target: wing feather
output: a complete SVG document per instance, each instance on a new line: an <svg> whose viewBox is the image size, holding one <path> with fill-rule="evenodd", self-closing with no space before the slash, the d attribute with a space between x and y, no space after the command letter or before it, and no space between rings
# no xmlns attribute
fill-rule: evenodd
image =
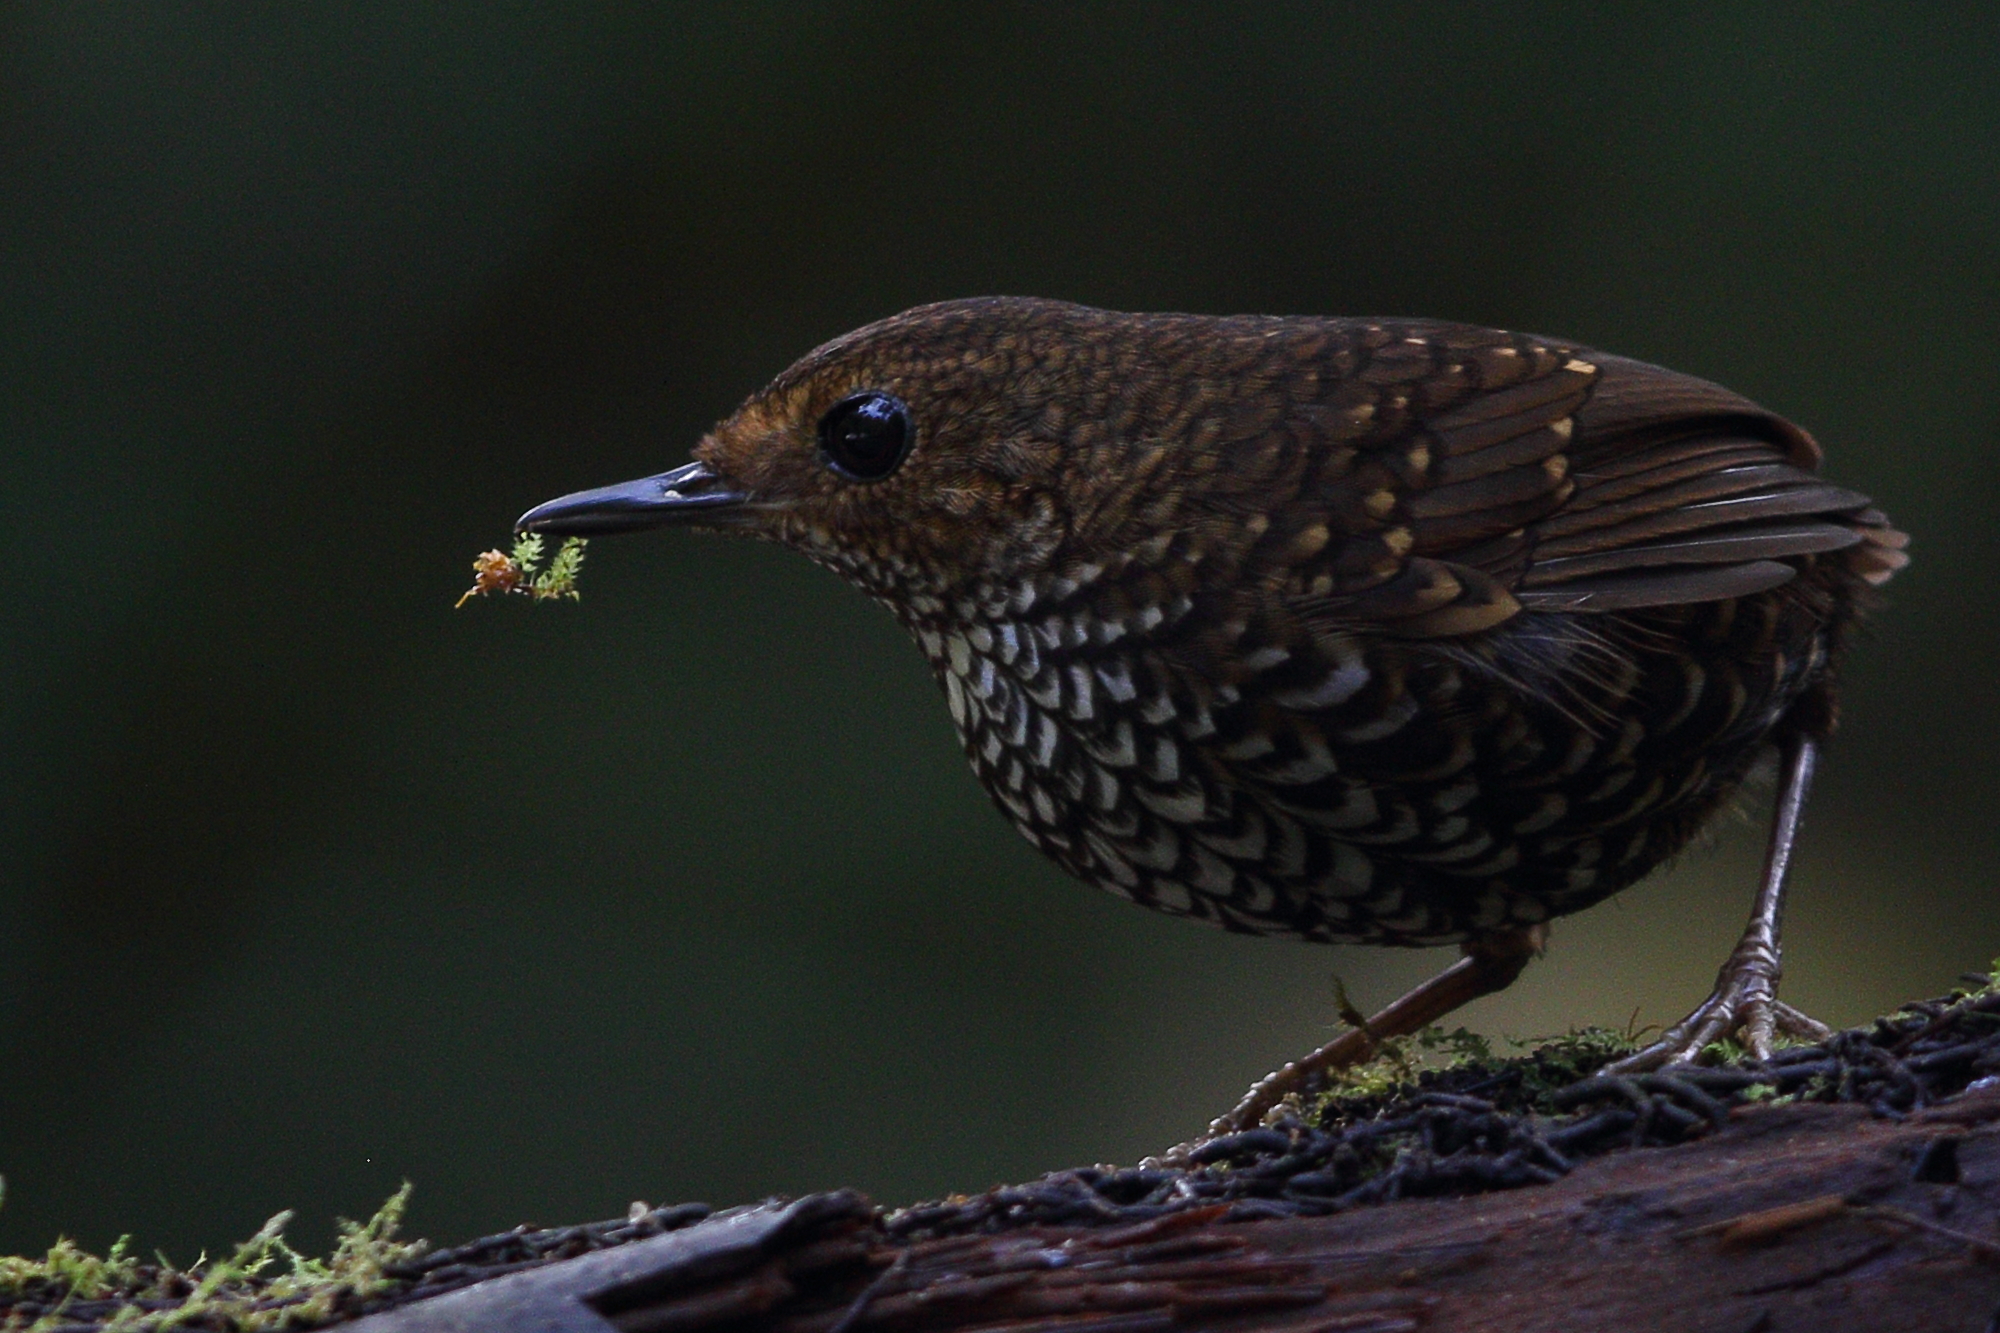
<svg viewBox="0 0 2000 1333"><path fill-rule="evenodd" d="M1405 386L1426 355L1458 396L1427 413L1413 406L1394 437L1361 445L1360 459L1379 459L1380 488L1342 506L1352 534L1323 555L1324 577L1311 568L1294 570L1292 608L1317 632L1371 631L1401 637L1456 637L1487 630L1525 609L1589 614L1742 597L1794 579L1803 560L1845 552L1850 569L1868 582L1882 582L1907 562L1905 538L1860 494L1816 477L1820 451L1810 435L1735 393L1694 377L1560 343L1453 326L1413 326L1394 344L1395 364L1375 377ZM1367 542L1373 572L1361 588L1340 564L1340 548Z"/></svg>
<svg viewBox="0 0 2000 1333"><path fill-rule="evenodd" d="M1596 579L1584 579L1543 590L1516 594L1523 607L1546 611L1603 612L1742 597L1783 585L1797 576L1794 567L1775 561L1756 561L1723 566L1694 567L1655 573L1631 573Z"/></svg>

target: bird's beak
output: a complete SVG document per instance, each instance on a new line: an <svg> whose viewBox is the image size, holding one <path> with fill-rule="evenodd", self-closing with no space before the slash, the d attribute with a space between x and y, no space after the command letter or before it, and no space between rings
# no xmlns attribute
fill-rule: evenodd
<svg viewBox="0 0 2000 1333"><path fill-rule="evenodd" d="M705 463L695 462L651 477L569 494L534 507L517 519L516 530L535 533L589 536L674 525L712 522L745 504L747 495L724 487Z"/></svg>

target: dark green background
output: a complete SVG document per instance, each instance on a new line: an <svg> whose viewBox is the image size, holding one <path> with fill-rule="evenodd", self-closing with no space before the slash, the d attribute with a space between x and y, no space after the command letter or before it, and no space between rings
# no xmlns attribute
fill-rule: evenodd
<svg viewBox="0 0 2000 1333"><path fill-rule="evenodd" d="M1721 379L1814 428L1840 482L1871 492L1916 536L1916 560L1851 671L1850 722L1811 814L1792 926L1788 995L1833 1020L1855 1021L2000 954L1993 892L2000 389L2000 24L1991 7L1365 5L446 7L11 5L0 19L0 526L5 545L0 711L0 1253L127 1231L185 1261L297 1206L308 1243L413 1178L416 1229L436 1237L616 1214L633 1198L721 1203L851 1182L894 1202L1162 1147L1331 1026L1331 973L1371 1004L1449 957L1242 941L1137 911L1064 879L1003 826L971 781L920 658L878 609L789 553L674 534L595 544L580 605L452 604L474 555L532 501L677 464L706 425L815 342L918 301L1004 291L1147 309L1426 315L1537 329ZM1741 820L1672 872L1558 928L1552 955L1469 1021L1516 1034L1672 1016L1703 993L1746 908L1759 834Z"/></svg>

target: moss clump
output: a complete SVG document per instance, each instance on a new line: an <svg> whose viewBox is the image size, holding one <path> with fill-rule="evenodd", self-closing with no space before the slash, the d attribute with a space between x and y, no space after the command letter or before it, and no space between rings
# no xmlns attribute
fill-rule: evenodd
<svg viewBox="0 0 2000 1333"><path fill-rule="evenodd" d="M129 1254L130 1236L122 1236L102 1258L88 1253L67 1238L60 1238L44 1258L0 1257L0 1302L18 1297L32 1287L58 1288L72 1300L93 1301L114 1293L134 1289L142 1285L141 1264Z"/></svg>
<svg viewBox="0 0 2000 1333"><path fill-rule="evenodd" d="M1638 1048L1631 1036L1590 1026L1559 1037L1501 1040L1520 1055L1502 1055L1491 1040L1462 1028L1446 1029L1434 1026L1407 1037L1384 1040L1375 1059L1338 1073L1306 1110L1307 1122L1325 1127L1356 1123L1380 1115L1391 1103L1416 1093L1435 1092L1482 1097L1504 1113L1542 1115L1556 1114L1554 1094Z"/></svg>
<svg viewBox="0 0 2000 1333"><path fill-rule="evenodd" d="M585 552L586 538L565 537L545 569L540 567L545 550L544 538L537 534L519 534L511 551L489 550L474 559L475 582L454 604L461 607L468 599L493 593L518 593L537 601L559 598L580 599L576 584Z"/></svg>
<svg viewBox="0 0 2000 1333"><path fill-rule="evenodd" d="M412 1191L407 1183L366 1222L341 1221L339 1242L325 1260L301 1255L282 1239L292 1213L279 1213L224 1259L201 1258L184 1270L162 1257L148 1264L129 1253L130 1237L121 1237L104 1257L90 1255L65 1237L42 1258L0 1257L0 1331L24 1333L60 1326L94 1325L111 1333L158 1333L177 1328L221 1328L254 1331L307 1328L327 1321L400 1284L384 1271L421 1254L427 1243L395 1239Z"/></svg>

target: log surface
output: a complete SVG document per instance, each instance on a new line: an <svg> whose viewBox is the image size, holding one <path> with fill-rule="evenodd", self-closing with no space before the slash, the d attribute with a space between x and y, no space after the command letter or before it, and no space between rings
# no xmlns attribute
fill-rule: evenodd
<svg viewBox="0 0 2000 1333"><path fill-rule="evenodd" d="M633 1208L627 1217L573 1227L516 1229L444 1249L404 1248L363 1279L337 1277L314 1297L253 1271L197 1278L135 1265L124 1287L78 1292L53 1268L0 1290L0 1326L67 1333L165 1325L206 1333L336 1324L364 1333L1155 1333L1212 1329L1224 1333L1591 1333L1657 1329L1703 1333L2000 1333L2000 991L1989 984L1763 1060L1624 1077L1601 1072L1611 1053L1576 1037L1509 1060L1474 1059L1388 1083L1361 1080L1343 1097L1278 1112L1265 1126L1206 1142L1179 1164L1077 1168L971 1195L889 1211L848 1190L715 1213L704 1204Z"/></svg>
<svg viewBox="0 0 2000 1333"><path fill-rule="evenodd" d="M2000 1090L1983 1091L1894 1123L1851 1105L1797 1105L1739 1110L1715 1136L1683 1146L1606 1155L1550 1185L1457 1198L1402 1201L1325 1217L1230 1223L1179 1215L1114 1234L1091 1228L1045 1228L916 1244L867 1306L854 1301L864 1282L798 1296L764 1313L760 1325L790 1333L828 1333L837 1327L923 1331L1012 1328L1130 1333L1167 1327L1329 1333L1435 1330L1457 1333L1593 1333L1624 1330L1985 1333L2000 1313ZM1070 1260L1005 1279L1007 1266L1037 1252ZM895 1246L875 1251L876 1266L895 1262Z"/></svg>
<svg viewBox="0 0 2000 1333"><path fill-rule="evenodd" d="M679 1266L580 1286L563 1278L621 1255L618 1248L480 1284L363 1320L356 1333L459 1333L466 1329L649 1333L1157 1333L1194 1329L1255 1333L1603 1333L1656 1329L1690 1333L1989 1333L2000 1314L2000 1088L1975 1091L1897 1121L1849 1104L1739 1107L1720 1131L1692 1143L1603 1155L1548 1185L1456 1197L1398 1201L1321 1216L1233 1222L1226 1202L1117 1226L1025 1226L908 1241L891 1236L867 1201L848 1191L726 1216L640 1244L680 1253Z"/></svg>

